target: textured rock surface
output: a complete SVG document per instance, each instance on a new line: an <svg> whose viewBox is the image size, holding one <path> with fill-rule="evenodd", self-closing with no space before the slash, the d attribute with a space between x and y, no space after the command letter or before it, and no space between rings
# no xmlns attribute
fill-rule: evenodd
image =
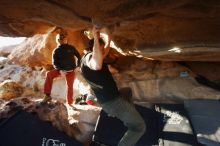
<svg viewBox="0 0 220 146"><path fill-rule="evenodd" d="M56 46L55 37L56 35L59 31L59 29L52 29L51 31L45 34L37 34L32 37L29 38L14 49L9 56L9 57L14 63L31 66L31 67L40 66L50 66L52 61L52 52L53 50ZM83 35L81 31L77 31L73 32L72 31L68 31L68 43L75 46L80 52L82 55L82 51L85 46L87 40L85 36Z"/></svg>
<svg viewBox="0 0 220 146"><path fill-rule="evenodd" d="M168 62L148 61L144 61L140 59L128 59L124 65L119 69L123 70L123 67L130 68L123 71L117 72L116 70L115 77L116 81L119 88L126 87L130 87L132 90L134 99L139 101L158 102L183 102L184 100L197 99L220 99L220 92L200 84L194 79L200 71L200 69L192 66L191 68L186 67L174 62ZM212 70L216 70L216 74L212 71L208 71L205 72L201 70L204 74L200 74L211 78L209 79L213 81L218 81L217 74L218 68ZM203 68L205 68L208 70L209 66L203 64ZM211 72L215 74L216 77L214 79L214 75Z"/></svg>
<svg viewBox="0 0 220 146"><path fill-rule="evenodd" d="M4 64L0 70L0 83L4 82L6 80L11 80L20 84L25 88L24 92L24 96L31 96L29 95L38 96L42 96L43 89L45 80L45 75L46 71L41 69L41 68L33 70L29 67L22 66L20 65L8 64ZM51 94L53 98L65 99L66 95L66 85L65 78L63 77L59 77L54 80L54 81ZM79 94L83 94L90 93L90 88L79 72L76 72L76 78L74 84L74 96L78 96Z"/></svg>
<svg viewBox="0 0 220 146"><path fill-rule="evenodd" d="M1 70L0 68L0 82L4 82L6 80L11 80L20 84L24 87L26 87L32 89L32 90L37 92L42 91L42 87L44 82L44 74L40 73L42 72L37 70L32 70L31 68L18 65L5 64Z"/></svg>
<svg viewBox="0 0 220 146"><path fill-rule="evenodd" d="M181 0L177 1L173 0L138 0L110 0L100 1L96 0L92 1L84 0L79 1L75 0L71 1L45 0L36 1L32 0L24 1L2 0L0 3L0 25L1 29L0 34L10 36L32 36L36 34L46 34L56 26L73 31L81 31L95 24L101 26L107 26L111 29L113 41L119 47L127 54L136 54L144 57L147 59L151 59L171 61L219 61L220 21L220 2L217 0L205 1L207 0ZM176 47L180 49L172 49Z"/></svg>
<svg viewBox="0 0 220 146"><path fill-rule="evenodd" d="M220 63L218 62L185 62L185 65L196 74L197 74L207 77L209 80L214 81L220 81L220 75L219 77L220 71Z"/></svg>
<svg viewBox="0 0 220 146"><path fill-rule="evenodd" d="M21 107L25 110L32 113L37 113L37 114L43 121L47 121L49 122L55 127L59 130L64 132L71 137L75 138L83 143L89 142L87 141L90 140L92 132L94 131L96 121L98 117L100 111L100 107L92 106L79 106L81 105L76 106L76 109L70 108L71 107L66 107L66 105L61 102L54 100L50 104L40 105L39 103L39 99L35 98L19 97L19 98L9 101L11 102L6 102L2 100L0 100L0 119L5 118L9 116L14 113L17 106Z"/></svg>
<svg viewBox="0 0 220 146"><path fill-rule="evenodd" d="M213 65L212 69L209 69L210 64L205 65L204 63L200 63L203 67L199 67L199 62L197 67L196 62L183 66L177 63L173 62L147 61L133 57L129 58L125 57L126 58L120 58L111 68L111 70L119 88L130 87L132 91L133 95L133 99L138 101L159 102L183 102L183 100L198 99L220 99L220 92L198 83L194 78L200 73L202 75L208 78L210 81L219 82L218 70L219 66L218 63L211 65ZM25 94L30 96L31 95L39 97L42 97L43 88L45 79L46 70L32 70L31 68L17 65L4 65L4 69L0 69L0 82L9 79L19 83L25 88ZM53 98L57 99L61 99L65 100L66 94L66 85L64 77L60 77L56 79L55 78L51 94ZM76 72L76 79L74 83L74 96L78 96L79 94L83 94L90 93L90 88L87 82L83 78L79 72Z"/></svg>
<svg viewBox="0 0 220 146"><path fill-rule="evenodd" d="M19 84L11 80L5 80L4 82L0 83L0 98L7 100L9 100L13 98L16 98L22 95L23 93L24 88Z"/></svg>
<svg viewBox="0 0 220 146"><path fill-rule="evenodd" d="M36 104L39 100L32 100L32 97L37 97L42 99L42 93L46 70L42 68L51 69L51 55L53 50L56 45L54 39L55 35L59 32L61 28L68 33L68 37L69 43L75 46L81 54L88 40L83 34L83 31L95 25L109 28L111 33L113 42L109 57L106 61L111 64L111 70L119 88L130 87L133 93L133 99L137 101L158 102L182 102L183 100L198 99L220 99L220 92L211 88L198 83L194 78L198 75L204 76L209 80L220 85L219 69L220 53L220 0L214 0L137 0L104 0L106 1L95 0L91 1L87 0L65 0L61 1L57 0L25 0L21 1L7 0L0 0L0 35L7 36L24 36L29 38L10 52L0 54L6 56L10 53L9 58L14 64L8 64L1 61L0 72L0 84L9 79L20 84L24 87L24 93L25 99L15 99L18 105L22 105L31 111L37 112L43 120L51 121L55 127L71 136L75 136L78 140L85 141L90 137L91 132L94 128L97 117L100 110L98 107L82 106L77 107L78 110L68 109L63 103L54 101L49 105L43 106L36 108ZM55 80L53 85L52 96L58 98L64 99L65 95L65 81L62 77ZM86 93L90 90L88 85L78 72L74 88L74 94ZM10 109L4 101L0 100L0 117L11 114L3 111ZM21 96L20 94L14 97Z"/></svg>
<svg viewBox="0 0 220 146"><path fill-rule="evenodd" d="M17 45L12 45L8 46L0 47L0 56L2 56L7 57Z"/></svg>

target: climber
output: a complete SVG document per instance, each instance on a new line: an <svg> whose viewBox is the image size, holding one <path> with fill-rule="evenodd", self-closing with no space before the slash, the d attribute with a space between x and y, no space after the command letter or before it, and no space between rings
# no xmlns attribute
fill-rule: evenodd
<svg viewBox="0 0 220 146"><path fill-rule="evenodd" d="M51 100L52 99L51 96L50 97L53 81L53 79L57 77L62 75L65 76L67 87L67 91L66 95L67 103L70 105L72 105L73 101L73 86L75 75L74 69L75 70L78 65L79 67L81 57L79 53L74 46L68 44L67 41L67 35L63 33L59 33L61 34L57 34L56 37L57 48L54 49L52 57L52 61L54 69L46 73L46 78L44 86L44 90L45 96L42 102L45 103ZM75 57L77 58L77 62L76 64Z"/></svg>
<svg viewBox="0 0 220 146"><path fill-rule="evenodd" d="M134 146L135 144L144 133L146 128L145 123L143 119L139 113L138 113L133 104L132 104L120 97L118 89L114 80L106 64L103 60L107 55L109 51L110 47L110 42L111 40L109 35L107 35L108 39L106 46L104 42L100 37L99 29L94 26L92 30L93 36L94 37L93 48L87 48L89 52L85 54L82 58L80 68L82 74L87 81L90 85L99 103L104 111L110 115L116 117L122 121L128 129L124 135L119 142L118 146Z"/></svg>

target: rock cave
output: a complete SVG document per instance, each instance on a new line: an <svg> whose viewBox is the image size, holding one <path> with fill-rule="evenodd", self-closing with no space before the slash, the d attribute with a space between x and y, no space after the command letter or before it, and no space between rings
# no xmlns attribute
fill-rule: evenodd
<svg viewBox="0 0 220 146"><path fill-rule="evenodd" d="M98 144L92 145L94 131L97 126L97 119L103 111L99 105L75 105L75 109L68 109L65 104L65 93L66 87L64 78L60 77L54 80L52 92L53 103L41 107L37 104L42 100L45 77L45 73L53 68L51 56L56 45L55 38L56 34L64 31L67 35L69 44L74 45L82 57L89 40L85 33L95 25L100 27L103 34L110 33L112 38L111 47L107 60L111 72L119 89L128 89L123 94L131 96L132 102L143 107L153 109L158 113L163 113L165 117L169 116L163 111L169 111L169 107L164 108L163 105L182 105L189 115L188 120L192 122L191 131L196 143L170 144L177 146L215 146L220 145L220 121L219 117L220 111L220 9L220 1L216 0L106 0L79 0L41 0L37 1L31 0L16 1L12 0L0 0L0 36L7 37L27 37L24 41L17 45L0 47L0 57L5 58L0 61L0 137L5 134L1 132L1 126L4 121L16 114L19 108L38 117L43 121L48 122L59 131L63 132L69 137L77 140L85 146L99 146L102 141ZM86 94L91 91L90 87L81 74L77 71L74 86L74 97ZM207 119L196 119L207 121L201 124L195 120L197 115L193 115L196 110L203 115ZM212 124L212 131L205 132L198 126L206 125ZM142 143L136 146L149 146L153 144ZM162 146L166 145L159 142L154 144ZM192 109L192 107L198 107L206 109ZM45 142L41 145L46 146ZM112 145L103 143L103 145Z"/></svg>

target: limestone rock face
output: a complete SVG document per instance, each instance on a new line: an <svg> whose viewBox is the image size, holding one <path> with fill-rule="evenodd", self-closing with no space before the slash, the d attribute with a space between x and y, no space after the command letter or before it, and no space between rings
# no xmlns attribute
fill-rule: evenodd
<svg viewBox="0 0 220 146"><path fill-rule="evenodd" d="M54 82L51 94L53 98L52 104L38 106L43 97L43 89L46 71L51 69L51 58L53 49L56 47L55 39L55 35L63 29L68 35L69 44L74 45L81 55L88 41L83 32L95 25L106 29L101 29L102 33L110 32L112 40L111 48L108 58L104 61L109 63L110 69L119 88L131 87L132 93L132 97L134 101L143 101L155 103L167 102L178 103L188 100L195 99L220 99L220 92L206 85L198 83L195 79L196 76L201 75L220 87L220 8L220 0L95 0L91 1L87 0L16 0L0 0L0 36L23 36L27 38L24 42L17 46L11 51L7 51L0 49L0 56L9 56L9 60L0 62L0 118L10 115L10 104L5 99L15 102L17 105L21 105L28 111L37 113L41 119L49 121L60 130L77 139L83 142L91 138L91 133L94 129L96 120L100 111L100 107L90 106L76 106L77 110L68 107L62 102L65 100L66 84L63 77L57 78ZM90 88L88 84L77 71L74 86L74 96L90 92Z"/></svg>
<svg viewBox="0 0 220 146"><path fill-rule="evenodd" d="M196 74L204 76L210 80L212 81L216 81L219 82L220 80L220 75L219 77L220 71L220 63L218 62L185 62L185 66L186 66Z"/></svg>
<svg viewBox="0 0 220 146"><path fill-rule="evenodd" d="M0 67L1 69L5 67L3 66L10 60L8 58L4 57L0 57Z"/></svg>
<svg viewBox="0 0 220 146"><path fill-rule="evenodd" d="M5 81L6 80L11 80L22 85L23 87L28 88L32 90L37 92L42 91L44 80L44 75L42 75L41 71L33 70L31 68L18 65L5 64L0 71L0 81L1 83ZM13 93L13 90L12 91Z"/></svg>
<svg viewBox="0 0 220 146"><path fill-rule="evenodd" d="M13 98L16 98L22 95L24 88L19 84L11 80L5 80L4 82L0 83L0 98L7 100L9 100Z"/></svg>
<svg viewBox="0 0 220 146"><path fill-rule="evenodd" d="M9 57L13 62L17 64L26 65L31 67L40 66L50 66L52 63L52 53L53 49L57 47L57 45L55 41L55 37L58 32L55 30L53 30L45 34L37 34L32 37L29 38L14 49L9 56ZM81 31L73 32L69 31L71 32L68 32L68 43L72 45L81 53L85 47L86 41L87 41L85 36L83 35Z"/></svg>
<svg viewBox="0 0 220 146"><path fill-rule="evenodd" d="M2 56L7 57L17 45L12 45L8 46L0 47L0 56Z"/></svg>
<svg viewBox="0 0 220 146"><path fill-rule="evenodd" d="M216 0L207 1L203 0L180 0L176 1L172 0L141 0L137 1L131 0L119 0L92 1L85 0L59 1L55 0L37 1L32 0L24 1L2 0L0 3L1 12L0 13L0 35L9 36L24 36L28 37L23 43L18 46L10 53L9 58L15 65L2 65L0 71L0 82L9 79L20 82L24 86L42 93L46 70L41 68L44 67L51 70L51 58L52 52L56 45L54 40L55 36L61 28L68 33L69 44L74 45L81 54L86 46L88 40L82 32L88 29L95 25L105 28L111 32L112 40L112 48L108 57L105 61L110 64L111 70L119 88L128 87L132 89L134 99L136 100L180 102L187 99L204 98L215 99L219 99L219 92L196 82L195 77L201 75L218 84L220 80L219 75L220 43L220 2ZM52 93L54 97L65 98L65 80L61 77L54 81ZM74 88L75 94L86 93L90 88L79 74L77 74ZM106 29L100 30L104 33ZM20 66L15 64L20 64L25 66ZM29 66L33 68L25 67Z"/></svg>
<svg viewBox="0 0 220 146"><path fill-rule="evenodd" d="M132 91L133 95L133 99L137 101L158 102L165 102L165 103L169 102L174 103L178 102L179 103L185 100L198 99L220 99L220 92L197 82L194 78L199 75L200 72L206 77L212 81L220 81L217 75L218 71L217 66L219 67L217 63L215 65L216 69L212 68L212 70L208 71L208 66L203 64L203 68L201 67L197 68L193 63L184 66L175 62L144 61L144 60L130 57L132 58L119 59L114 65L119 70L113 69L115 79L119 88L130 87Z"/></svg>
<svg viewBox="0 0 220 146"><path fill-rule="evenodd" d="M218 75L218 64L215 64L215 68L209 69L209 64L202 67L196 68L194 64L188 64L189 67L173 62L147 61L149 60L138 59L134 57L126 58L121 57L110 67L111 71L119 89L127 87L130 87L132 91L132 95L133 99L137 101L158 102L183 102L184 100L199 99L219 99L220 92L197 82L194 78L200 73L211 81L216 82L220 81L219 80ZM43 90L45 79L46 70L32 70L30 67L26 67L17 65L8 65L3 65L3 69L0 69L0 82L9 79L21 84L25 89L23 96L26 94L26 96L33 96L42 97ZM51 95L55 99L60 99L65 101L66 93L66 83L64 77L59 77L54 80ZM86 94L91 93L90 87L80 73L81 72L76 72L76 77L73 88L74 88L74 98L81 94Z"/></svg>
<svg viewBox="0 0 220 146"><path fill-rule="evenodd" d="M61 27L73 31L82 31L90 27L94 24L103 27L108 27L112 34L112 38L118 48L119 47L127 55L135 54L144 58L149 59L169 61L219 61L220 21L220 2L217 0L205 1L207 0L176 0L141 0L137 1L131 0L110 0L100 1L96 0L92 1L84 0L79 1L75 0L69 1L48 0L44 1L36 1L32 0L24 1L2 0L0 3L0 22L1 20L0 26L1 28L0 35L9 36L24 36L31 37L37 34L46 34L55 27ZM29 50L29 47L25 47ZM39 49L37 46L35 49Z"/></svg>
<svg viewBox="0 0 220 146"><path fill-rule="evenodd" d="M37 70L33 70L32 68L19 65L9 64L3 64L1 69L0 70L0 83L4 82L6 80L11 80L22 85L25 88L22 96L42 96L41 98L43 98L43 90L44 87L46 70ZM54 80L51 95L53 98L58 99L65 100L66 94L66 85L65 78L63 77L59 77L55 79ZM75 72L75 80L73 88L74 90L74 97L76 97L80 94L87 94L91 92L90 86L88 84L79 72ZM11 90L11 91L13 95L13 90Z"/></svg>

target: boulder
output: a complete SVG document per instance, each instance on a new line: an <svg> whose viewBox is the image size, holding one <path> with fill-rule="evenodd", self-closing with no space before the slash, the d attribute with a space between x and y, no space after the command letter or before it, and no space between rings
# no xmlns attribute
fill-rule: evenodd
<svg viewBox="0 0 220 146"><path fill-rule="evenodd" d="M141 0L137 1L127 0L107 0L102 2L95 0L92 2L87 0L75 1L33 1L35 0L24 1L2 0L0 3L0 22L0 28L1 26L0 35L7 36L19 36L32 37L37 34L42 35L47 34L56 27L60 27L72 32L79 31L83 31L95 25L109 28L116 46L121 49L123 54L130 55L141 56L146 59L166 61L219 61L220 55L219 51L220 25L220 12L219 8L220 4L217 0L208 1L200 0L196 1L182 0L175 1L169 0ZM34 52L31 46L27 46L26 49L33 53ZM46 36L42 38L34 38L41 42ZM35 46L35 50L40 49ZM79 40L82 38L76 38Z"/></svg>
<svg viewBox="0 0 220 146"><path fill-rule="evenodd" d="M17 64L33 67L39 66L40 67L44 67L48 68L48 65L51 69L52 59L52 53L54 49L57 45L55 39L56 34L60 32L60 29L52 29L52 30L45 34L37 34L29 38L28 38L14 49L13 50L9 56L9 59L13 62ZM81 31L69 31L67 32L68 36L68 43L71 45L75 46L75 47L82 55L82 52L85 47L88 40L83 34Z"/></svg>
<svg viewBox="0 0 220 146"><path fill-rule="evenodd" d="M91 136L95 128L96 122L97 119L101 110L101 108L97 106L85 105L75 105L75 107L71 107L58 100L54 100L48 104L41 104L39 98L33 97L18 97L20 98L13 99L9 102L6 102L2 100L0 100L0 119L9 117L10 116L14 113L15 113L19 106L21 108L28 112L37 114L41 120L49 122L56 128L60 131L61 131L67 134L68 136L76 138L78 140L83 143L87 143L91 138Z"/></svg>
<svg viewBox="0 0 220 146"><path fill-rule="evenodd" d="M8 100L19 97L23 94L24 87L23 87L19 84L11 80L5 80L4 82L0 83L0 98L3 99Z"/></svg>
<svg viewBox="0 0 220 146"><path fill-rule="evenodd" d="M8 45L10 46L6 46L0 47L0 56L2 56L6 57L11 53L14 48L16 48L17 45Z"/></svg>

